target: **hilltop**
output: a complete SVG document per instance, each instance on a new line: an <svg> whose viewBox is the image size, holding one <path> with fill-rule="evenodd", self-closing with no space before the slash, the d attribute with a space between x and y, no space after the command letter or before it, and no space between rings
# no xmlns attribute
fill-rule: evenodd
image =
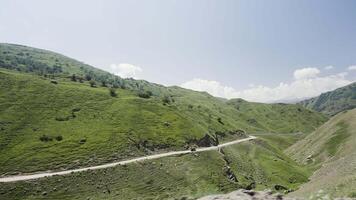
<svg viewBox="0 0 356 200"><path fill-rule="evenodd" d="M355 82L351 84L337 89L329 92L324 93L317 97L305 100L299 103L301 105L309 109L324 113L330 116L332 116L342 111L351 109L356 108L356 84Z"/></svg>

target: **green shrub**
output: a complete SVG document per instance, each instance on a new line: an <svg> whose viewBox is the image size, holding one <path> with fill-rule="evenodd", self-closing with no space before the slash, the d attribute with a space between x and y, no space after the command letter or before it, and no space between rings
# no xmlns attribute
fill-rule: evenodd
<svg viewBox="0 0 356 200"><path fill-rule="evenodd" d="M85 80L89 81L92 80L92 77L88 74L85 75Z"/></svg>
<svg viewBox="0 0 356 200"><path fill-rule="evenodd" d="M162 99L162 101L164 105L169 104L172 102L174 102L174 101L171 97L166 95L166 97L165 95Z"/></svg>
<svg viewBox="0 0 356 200"><path fill-rule="evenodd" d="M71 77L71 81L77 82L75 81L77 81L76 75L74 73Z"/></svg>
<svg viewBox="0 0 356 200"><path fill-rule="evenodd" d="M57 84L59 83L55 80L51 80L51 83L56 84Z"/></svg>
<svg viewBox="0 0 356 200"><path fill-rule="evenodd" d="M94 80L90 80L89 83L91 87L96 87L96 82Z"/></svg>
<svg viewBox="0 0 356 200"><path fill-rule="evenodd" d="M80 77L78 77L79 82L82 83L84 82L84 78Z"/></svg>
<svg viewBox="0 0 356 200"><path fill-rule="evenodd" d="M71 118L68 116L66 117L56 117L55 120L58 121L67 121Z"/></svg>
<svg viewBox="0 0 356 200"><path fill-rule="evenodd" d="M221 118L220 117L216 120L221 124L224 125L224 123L223 123Z"/></svg>
<svg viewBox="0 0 356 200"><path fill-rule="evenodd" d="M114 88L110 88L109 90L110 96L115 97L117 97L117 94L115 89Z"/></svg>
<svg viewBox="0 0 356 200"><path fill-rule="evenodd" d="M60 135L59 135L54 138L58 141L64 140L62 139L64 138Z"/></svg>
<svg viewBox="0 0 356 200"><path fill-rule="evenodd" d="M44 142L48 142L53 140L54 139L50 136L46 135L42 135L40 138L41 141Z"/></svg>
<svg viewBox="0 0 356 200"><path fill-rule="evenodd" d="M80 139L79 143L82 144L84 144L86 142L86 138L81 138L83 139Z"/></svg>
<svg viewBox="0 0 356 200"><path fill-rule="evenodd" d="M152 92L150 91L139 91L138 94L139 97L144 98L150 98L152 96Z"/></svg>
<svg viewBox="0 0 356 200"><path fill-rule="evenodd" d="M82 109L78 108L74 108L73 107L72 112L78 112Z"/></svg>

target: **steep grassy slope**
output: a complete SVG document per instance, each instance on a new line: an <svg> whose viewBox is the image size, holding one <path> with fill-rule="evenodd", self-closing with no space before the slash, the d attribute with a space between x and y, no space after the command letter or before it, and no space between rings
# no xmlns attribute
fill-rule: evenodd
<svg viewBox="0 0 356 200"><path fill-rule="evenodd" d="M324 113L328 115L332 116L342 111L350 109L356 108L356 83L352 83L352 84L346 86L326 93L324 93L317 97L311 99L305 100L299 103L300 104L309 109Z"/></svg>
<svg viewBox="0 0 356 200"><path fill-rule="evenodd" d="M236 137L233 131L242 129L250 133L257 132L293 132L298 131L309 132L325 121L325 117L317 113L312 112L295 105L270 105L248 106L247 102L243 102L243 107L249 107L244 110L239 110L227 103L204 93L195 92L174 87L166 89L173 101L167 104L163 102L161 97L140 98L135 91L124 89L117 89L118 97L111 97L107 87L91 88L87 82L80 83L71 81L64 78L57 78L57 84L51 83L51 79L3 70L0 73L0 126L1 130L0 141L0 174L64 168L70 168L108 162L150 153L161 150L180 149L190 143L196 143L207 134L222 140L230 140ZM286 125L285 121L291 122Z"/></svg>
<svg viewBox="0 0 356 200"><path fill-rule="evenodd" d="M88 166L92 160L106 162L113 160L145 153L150 150L173 147L177 146L182 147L187 141L204 136L207 127L196 124L173 108L162 104L160 99L146 99L137 97L135 93L128 90L117 89L118 98L110 96L107 88L92 88L83 84L61 81L57 85L33 76L5 72L0 74L1 78L0 98L1 104L1 134L0 138L1 164L1 172L41 170L63 167L63 163L67 167L81 165L84 160ZM40 141L40 137L44 135L54 139L50 141ZM55 136L62 136L62 140L56 141ZM220 123L210 123L214 126Z"/></svg>
<svg viewBox="0 0 356 200"><path fill-rule="evenodd" d="M311 181L302 186L299 190L292 194L293 195L301 196L316 192L321 189L326 193L332 196L338 197L343 196L349 196L356 197L356 123L356 109L345 111L332 118L314 132L295 144L287 150L287 153L299 162L307 164L311 168L318 169L311 178Z"/></svg>
<svg viewBox="0 0 356 200"><path fill-rule="evenodd" d="M289 104L283 104L279 103L273 104L268 104L248 102L241 99L232 99L227 102L227 104L235 108L240 114L248 113L251 118L245 118L249 125L256 127L262 130L267 130L267 132L289 133L304 132L309 132L306 130L311 130L315 129L321 125L317 121L322 118L311 118L314 112L304 109L300 106L293 106Z"/></svg>
<svg viewBox="0 0 356 200"><path fill-rule="evenodd" d="M186 155L175 157L170 157L106 169L72 174L68 175L14 183L0 183L0 198L5 200L10 199L130 199L179 199L196 198L210 194L225 193L241 188L252 188L261 189L268 188L275 189L277 185L292 189L305 182L310 173L284 155L278 147L269 144L262 140L238 144L222 149L223 154L215 151Z"/></svg>
<svg viewBox="0 0 356 200"><path fill-rule="evenodd" d="M307 134L303 133L254 133L253 135L259 137L257 138L262 138L267 142L273 146L277 146L278 148L283 150L287 149L298 141L304 138Z"/></svg>

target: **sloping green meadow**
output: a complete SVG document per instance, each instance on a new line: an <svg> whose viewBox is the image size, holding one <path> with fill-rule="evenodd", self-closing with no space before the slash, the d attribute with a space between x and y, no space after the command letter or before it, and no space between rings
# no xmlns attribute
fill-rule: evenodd
<svg viewBox="0 0 356 200"><path fill-rule="evenodd" d="M172 149L181 149L192 141L198 140L207 134L213 136L220 135L222 141L230 136L229 131L244 130L250 133L255 132L277 132L310 131L322 123L326 118L320 114L309 111L293 105L267 105L244 102L241 104L242 110L210 95L177 88L168 88L174 101L169 104L162 103L162 97L141 98L137 96L137 92L126 89L116 89L117 97L110 96L108 88L104 87L92 88L87 82L81 83L70 81L64 78L57 78L55 83L48 78L2 70L0 74L0 106L1 110L0 117L1 126L0 145L0 170L2 174L73 168L80 166L87 166L148 154L154 151L166 151ZM291 121L287 125L284 121Z"/></svg>
<svg viewBox="0 0 356 200"><path fill-rule="evenodd" d="M35 180L0 184L0 196L3 200L16 198L21 199L183 199L195 198L211 194L226 193L240 188L255 189L261 190L266 188L276 190L276 185L285 187L287 189L279 189L279 192L296 189L302 183L306 181L310 173L293 161L288 158L278 149L272 146L265 141L259 140L238 144L222 149L222 152L212 151L186 155L169 157L105 169L52 177Z"/></svg>
<svg viewBox="0 0 356 200"><path fill-rule="evenodd" d="M168 151L185 149L198 144L209 145L234 140L245 136L244 133L258 135L258 140L238 144L215 151L158 159L111 168L27 181L0 184L0 199L175 199L194 198L216 193L224 193L241 188L252 189L261 189L268 188L282 192L290 192L306 181L311 172L287 157L283 152L286 148L310 133L324 123L328 119L324 115L304 108L300 105L251 103L240 99L228 100L214 97L204 92L198 92L181 88L176 86L167 87L142 80L124 79L62 55L52 52L18 45L0 44L0 175L9 175L45 171L55 171L90 166Z"/></svg>

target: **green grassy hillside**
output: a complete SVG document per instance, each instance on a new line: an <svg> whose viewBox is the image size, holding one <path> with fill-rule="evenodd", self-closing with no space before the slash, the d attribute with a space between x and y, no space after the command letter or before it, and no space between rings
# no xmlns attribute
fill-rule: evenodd
<svg viewBox="0 0 356 200"><path fill-rule="evenodd" d="M311 181L302 186L301 189L290 195L304 196L323 190L325 193L335 197L345 196L356 197L356 122L356 109L345 111L332 118L314 132L292 146L286 151L290 156L301 163L305 164L312 169L317 169L315 173L310 177Z"/></svg>
<svg viewBox="0 0 356 200"><path fill-rule="evenodd" d="M300 104L309 109L324 113L328 115L332 116L342 111L351 109L356 108L356 82L341 88L336 89L336 90L321 94L320 96L306 100L303 101L298 104Z"/></svg>
<svg viewBox="0 0 356 200"><path fill-rule="evenodd" d="M69 58L52 52L18 45L0 44L0 122L0 175L7 175L52 170L61 170L95 165L160 152L187 148L192 145L207 146L244 137L243 132L258 134L262 138L254 142L236 145L225 148L220 152L213 151L200 154L166 158L142 163L58 177L0 185L0 199L36 199L40 198L63 199L85 199L89 196L94 199L137 198L144 197L151 198L196 197L214 193L228 192L238 188L270 188L283 191L295 188L306 180L311 172L284 155L283 150L301 137L313 131L328 119L324 115L304 108L300 105L251 103L240 99L227 100L214 97L204 92L197 92L177 87L167 87L142 80L124 79Z"/></svg>
<svg viewBox="0 0 356 200"><path fill-rule="evenodd" d="M23 72L50 77L56 76L57 77L70 77L75 76L78 82L81 81L95 81L97 85L105 85L117 88L125 88L133 90L141 90L148 89L156 95L164 88L162 85L151 83L144 80L135 80L130 78L126 79L121 78L112 74L63 55L50 51L26 46L14 44L0 43L0 68L8 69Z"/></svg>
<svg viewBox="0 0 356 200"><path fill-rule="evenodd" d="M317 122L320 120L325 120L325 117L311 117L316 113L311 111L304 109L300 106L295 106L288 104L277 103L275 104L269 104L248 102L241 99L232 99L227 102L227 104L233 107L242 115L246 114L250 115L246 119L247 123L251 126L257 127L261 130L266 130L263 132L287 133L308 132L308 130L313 130L322 125Z"/></svg>
<svg viewBox="0 0 356 200"><path fill-rule="evenodd" d="M25 46L21 45L0 43L0 66L4 68L19 71L38 74L65 74L69 75L76 74L82 76L86 74L92 74L98 76L102 76L107 75L109 76L107 72L100 70L88 65L65 56L49 51Z"/></svg>
<svg viewBox="0 0 356 200"><path fill-rule="evenodd" d="M187 155L169 157L101 170L90 171L29 181L10 183L0 183L0 198L5 200L10 199L123 199L193 199L211 194L226 193L241 188L261 190L267 188L281 192L294 189L306 181L311 173L284 155L278 147L263 140L256 141L243 143L223 148L221 152L213 151Z"/></svg>
<svg viewBox="0 0 356 200"><path fill-rule="evenodd" d="M237 137L236 130L243 130L250 133L265 132L285 133L296 132L310 132L323 123L327 119L322 115L304 109L300 106L279 104L263 104L251 103L239 100L226 101L203 92L197 92L176 87L166 87L141 80L123 79L75 60L53 52L18 45L0 44L0 68L7 68L0 71L0 132L0 174L10 174L14 173L73 168L108 162L171 149L181 149L192 143L196 143L207 134L213 139L217 137L220 141L229 140ZM110 95L109 86L113 90L114 95Z"/></svg>
<svg viewBox="0 0 356 200"><path fill-rule="evenodd" d="M25 74L1 70L0 75L0 101L1 109L0 118L1 124L0 147L0 170L2 174L6 173L27 172L51 169L71 168L107 162L150 153L156 151L174 149L181 149L190 143L194 143L208 134L221 140L228 140L234 137L233 131L242 129L250 133L257 132L294 132L298 131L307 132L312 130L324 121L326 117L294 105L270 105L248 106L248 103L243 103L247 110L239 110L227 103L204 93L195 92L178 88L166 88L174 102L167 103L163 102L161 97L140 98L135 91L124 89L116 89L117 97L109 96L109 90L105 87L91 88L87 82L80 83L57 77L56 84L51 79ZM289 125L283 121L290 121Z"/></svg>

